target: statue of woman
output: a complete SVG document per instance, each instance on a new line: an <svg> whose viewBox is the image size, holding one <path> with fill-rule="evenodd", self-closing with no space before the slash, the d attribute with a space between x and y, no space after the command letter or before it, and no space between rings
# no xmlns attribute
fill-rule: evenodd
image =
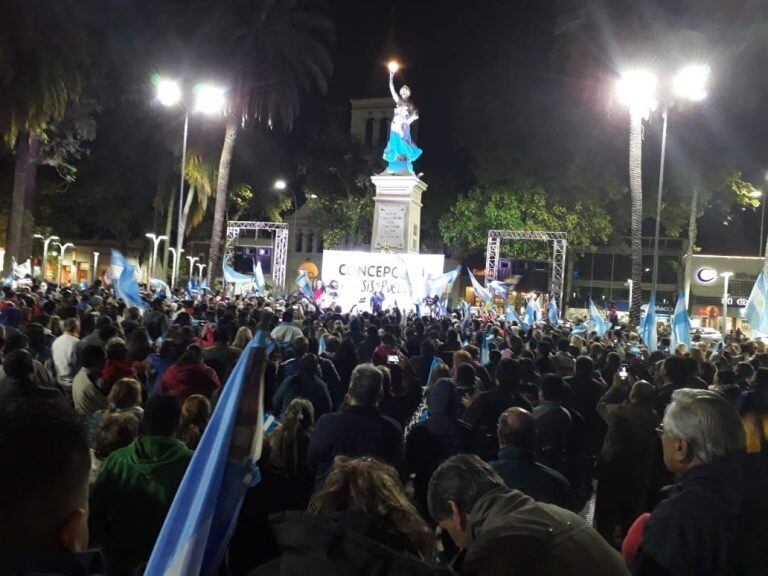
<svg viewBox="0 0 768 576"><path fill-rule="evenodd" d="M396 174L406 172L414 174L412 163L422 154L422 150L416 146L412 140L410 132L410 125L419 118L413 105L409 100L411 93L410 88L406 85L402 85L398 95L394 86L394 75L397 69L396 65L391 64L389 68L390 73L389 80L389 86L395 105L388 143L383 154L383 159L388 162L386 172Z"/></svg>

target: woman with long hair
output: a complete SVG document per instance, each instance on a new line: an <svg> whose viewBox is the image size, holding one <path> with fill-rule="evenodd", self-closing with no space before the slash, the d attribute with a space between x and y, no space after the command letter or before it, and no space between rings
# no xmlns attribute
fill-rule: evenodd
<svg viewBox="0 0 768 576"><path fill-rule="evenodd" d="M244 350L248 343L253 339L253 335L251 329L246 326L242 326L236 331L235 337L233 341L232 346L240 350Z"/></svg>
<svg viewBox="0 0 768 576"><path fill-rule="evenodd" d="M282 557L256 570L255 575L262 576L287 573L284 568L291 566L291 573L324 574L372 574L425 575L450 573L449 569L429 564L435 553L435 535L409 500L394 468L371 458L352 458L338 455L323 484L312 497L307 512L288 512L272 517L273 531L278 534Z"/></svg>
<svg viewBox="0 0 768 576"><path fill-rule="evenodd" d="M185 399L181 406L181 423L176 437L181 441L191 450L196 449L206 427L211 415L211 402L204 395L194 394Z"/></svg>

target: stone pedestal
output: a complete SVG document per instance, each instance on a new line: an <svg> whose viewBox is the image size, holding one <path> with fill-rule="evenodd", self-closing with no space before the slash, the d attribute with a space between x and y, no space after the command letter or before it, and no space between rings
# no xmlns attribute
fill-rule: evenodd
<svg viewBox="0 0 768 576"><path fill-rule="evenodd" d="M420 245L420 236L421 198L428 185L415 175L405 174L381 174L370 178L376 187L371 247L372 252L389 251L411 253L419 253Z"/></svg>

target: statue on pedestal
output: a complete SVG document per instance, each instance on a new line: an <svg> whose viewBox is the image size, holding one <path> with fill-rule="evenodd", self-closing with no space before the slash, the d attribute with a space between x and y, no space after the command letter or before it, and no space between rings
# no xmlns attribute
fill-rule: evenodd
<svg viewBox="0 0 768 576"><path fill-rule="evenodd" d="M410 125L419 118L413 105L409 100L411 93L410 88L406 85L401 86L399 95L394 86L394 76L399 67L396 62L390 62L388 66L389 70L389 86L395 105L388 143L383 154L383 159L387 161L388 165L385 172L391 174L409 174L414 175L413 162L422 155L422 150L415 145L411 138Z"/></svg>

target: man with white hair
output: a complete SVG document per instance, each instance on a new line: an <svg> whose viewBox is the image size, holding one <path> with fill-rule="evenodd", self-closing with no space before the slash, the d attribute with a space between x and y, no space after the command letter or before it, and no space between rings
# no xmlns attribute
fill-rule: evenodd
<svg viewBox="0 0 768 576"><path fill-rule="evenodd" d="M713 391L685 388L674 391L658 431L661 435L665 465L678 478L674 493L656 507L648 520L636 559L632 567L635 575L699 575L764 574L767 565L765 539L768 529L765 462L761 459L753 458L745 453L745 434L737 411L724 397Z"/></svg>

